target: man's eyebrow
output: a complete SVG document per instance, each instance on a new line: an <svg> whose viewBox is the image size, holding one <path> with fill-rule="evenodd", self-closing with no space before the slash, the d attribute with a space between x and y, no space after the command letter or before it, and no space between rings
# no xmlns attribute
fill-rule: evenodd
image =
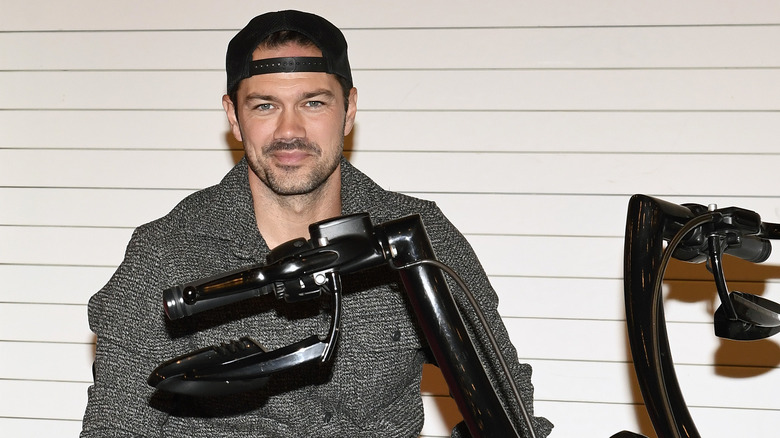
<svg viewBox="0 0 780 438"><path fill-rule="evenodd" d="M274 96L255 93L251 93L246 96L246 100L248 101L253 100L258 100L273 101L275 100Z"/></svg>
<svg viewBox="0 0 780 438"><path fill-rule="evenodd" d="M319 97L323 97L332 98L336 96L331 90L325 89L319 89L311 91L302 93L298 99L303 100ZM274 102L278 100L278 97L269 94L255 93L251 93L246 96L246 101L254 101L258 100L265 101Z"/></svg>
<svg viewBox="0 0 780 438"><path fill-rule="evenodd" d="M309 92L303 93L301 97L303 98L301 99L308 99L316 97L324 96L325 97L331 97L329 98L335 97L335 95L331 90L325 89L318 89L320 90L316 90Z"/></svg>

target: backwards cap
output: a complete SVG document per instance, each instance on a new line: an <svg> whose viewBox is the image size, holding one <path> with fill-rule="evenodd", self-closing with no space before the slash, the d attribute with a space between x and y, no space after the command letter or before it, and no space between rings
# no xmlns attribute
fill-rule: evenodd
<svg viewBox="0 0 780 438"><path fill-rule="evenodd" d="M293 10L287 10L259 15L250 21L229 43L226 58L227 88L229 93L237 88L241 80L259 74L290 72L323 72L337 75L345 79L349 88L353 86L351 71L347 55L347 43L341 31L330 22L317 15ZM309 38L322 51L322 57L294 57L265 59L253 61L252 55L257 46L267 37L279 31L295 31Z"/></svg>

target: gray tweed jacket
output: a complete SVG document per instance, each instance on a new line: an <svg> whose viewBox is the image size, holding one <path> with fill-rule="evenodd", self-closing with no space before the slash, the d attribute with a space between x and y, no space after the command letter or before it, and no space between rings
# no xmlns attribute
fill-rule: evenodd
<svg viewBox="0 0 780 438"><path fill-rule="evenodd" d="M192 350L248 336L274 350L316 333L326 334L329 316L320 310L320 303L290 305L278 300L259 298L176 321L167 321L162 310L161 290L173 285L264 262L269 250L257 229L248 183L248 166L243 160L217 185L188 196L166 216L136 229L127 248L125 258L109 282L89 300L89 325L97 336L94 384L90 388L81 437L405 437L417 436L424 422L420 388L422 364L428 360L425 344L394 274L386 267L343 277L344 293L341 338L331 366L277 375L264 389L232 396L193 398L157 392L146 384L147 377L159 363ZM421 214L438 259L454 268L471 287L486 314L528 406L534 398L530 366L520 364L497 311L497 298L469 244L433 203L384 190L342 158L342 192L343 214L369 212L374 225L412 214ZM538 437L548 435L552 426L545 418L534 417ZM452 434L461 435L460 426Z"/></svg>

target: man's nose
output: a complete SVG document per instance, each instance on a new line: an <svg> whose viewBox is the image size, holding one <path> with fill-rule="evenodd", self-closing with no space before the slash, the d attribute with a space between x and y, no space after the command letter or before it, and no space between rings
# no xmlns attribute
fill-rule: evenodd
<svg viewBox="0 0 780 438"><path fill-rule="evenodd" d="M304 122L302 115L294 109L285 109L280 114L277 127L275 134L275 139L284 139L305 138L306 134Z"/></svg>

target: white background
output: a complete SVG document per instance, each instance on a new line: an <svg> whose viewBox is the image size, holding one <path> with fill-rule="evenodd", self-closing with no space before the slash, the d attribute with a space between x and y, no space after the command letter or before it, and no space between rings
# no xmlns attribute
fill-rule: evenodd
<svg viewBox="0 0 780 438"><path fill-rule="evenodd" d="M622 284L623 240L628 197L639 192L672 201L742 207L758 212L766 222L780 222L780 148L780 2L751 0L634 2L613 0L492 1L210 1L0 0L0 427L3 436L77 436L90 382L94 338L87 325L86 302L118 266L133 228L167 213L187 193L217 183L240 155L240 146L230 139L220 102L224 89L224 53L228 40L255 15L270 10L294 8L320 13L345 31L359 97L357 125L347 145L349 159L384 187L436 201L473 244L501 297L501 311L522 360L534 365L535 409L556 424L553 437L606 437L625 429L655 437L638 389L627 344ZM712 334L712 314L719 302L704 266L676 263L669 269L665 302L673 355L685 398L702 436L773 436L780 428L780 349L776 339L747 343L720 340ZM780 255L759 266L727 260L726 273L730 287L780 300ZM430 368L424 382L426 413L425 437L445 436L458 418L441 378Z"/></svg>

